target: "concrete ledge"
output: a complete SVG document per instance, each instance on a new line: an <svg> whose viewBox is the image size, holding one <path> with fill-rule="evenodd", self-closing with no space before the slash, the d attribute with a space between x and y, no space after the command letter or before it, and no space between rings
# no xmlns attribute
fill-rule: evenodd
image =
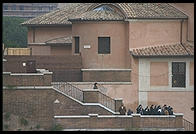
<svg viewBox="0 0 196 134"><path fill-rule="evenodd" d="M14 89L28 89L26 90L31 89L53 89L53 86L13 86ZM3 89L9 89L9 86L3 86Z"/></svg>
<svg viewBox="0 0 196 134"><path fill-rule="evenodd" d="M81 69L81 71L129 71L130 73L131 69Z"/></svg>
<svg viewBox="0 0 196 134"><path fill-rule="evenodd" d="M96 92L94 91L100 92L100 90L98 89L84 89L81 91L89 91Z"/></svg>
<svg viewBox="0 0 196 134"><path fill-rule="evenodd" d="M132 82L97 82L98 84L109 85L132 85ZM96 82L67 82L74 85L92 85ZM51 82L54 83L56 82Z"/></svg>

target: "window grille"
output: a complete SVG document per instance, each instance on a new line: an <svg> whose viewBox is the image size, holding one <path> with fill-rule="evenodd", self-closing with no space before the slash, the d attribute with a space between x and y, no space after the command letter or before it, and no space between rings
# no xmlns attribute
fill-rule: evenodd
<svg viewBox="0 0 196 134"><path fill-rule="evenodd" d="M172 87L185 87L186 85L186 63L184 62L172 62Z"/></svg>

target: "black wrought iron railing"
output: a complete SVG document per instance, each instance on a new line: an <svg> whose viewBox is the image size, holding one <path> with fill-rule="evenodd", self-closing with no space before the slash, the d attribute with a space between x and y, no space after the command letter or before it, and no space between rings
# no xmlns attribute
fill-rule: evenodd
<svg viewBox="0 0 196 134"><path fill-rule="evenodd" d="M183 126L185 131L194 131L194 124L187 120L183 118Z"/></svg>
<svg viewBox="0 0 196 134"><path fill-rule="evenodd" d="M56 83L52 83L53 87L72 97L82 102L83 102L83 91L80 89L66 82L54 82Z"/></svg>

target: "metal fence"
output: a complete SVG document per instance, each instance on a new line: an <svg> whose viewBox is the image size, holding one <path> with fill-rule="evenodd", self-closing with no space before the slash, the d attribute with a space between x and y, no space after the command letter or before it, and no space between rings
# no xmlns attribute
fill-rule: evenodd
<svg viewBox="0 0 196 134"><path fill-rule="evenodd" d="M185 131L194 131L194 124L183 118L183 126Z"/></svg>
<svg viewBox="0 0 196 134"><path fill-rule="evenodd" d="M83 91L76 87L66 82L54 82L56 83L52 83L53 87L72 97L82 102L83 102Z"/></svg>
<svg viewBox="0 0 196 134"><path fill-rule="evenodd" d="M100 103L110 109L114 111L115 111L115 100L110 97L106 95L101 92L99 94L99 103Z"/></svg>

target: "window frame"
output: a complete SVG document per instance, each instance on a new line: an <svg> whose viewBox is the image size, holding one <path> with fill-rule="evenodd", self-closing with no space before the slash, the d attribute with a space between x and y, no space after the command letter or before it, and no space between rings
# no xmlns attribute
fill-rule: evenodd
<svg viewBox="0 0 196 134"><path fill-rule="evenodd" d="M79 54L80 52L80 37L78 36L74 36L74 52L75 54ZM78 41L77 50L76 48L76 39L78 39Z"/></svg>
<svg viewBox="0 0 196 134"><path fill-rule="evenodd" d="M97 50L98 54L111 54L111 37L107 36L99 36L98 39L98 52ZM109 46L106 46L106 49L103 49L103 50L99 48L103 48L101 44L100 46L100 39L104 39L102 38L108 38L109 40L109 45L107 44L105 44ZM110 50L107 50L108 49Z"/></svg>
<svg viewBox="0 0 196 134"><path fill-rule="evenodd" d="M173 61L171 63L171 75L172 73L171 82L171 87L174 88L186 88L187 84L186 83L186 64L188 63L181 61L177 61L179 62ZM175 77L179 78L180 75L183 76L184 80L184 86L174 85L173 80L174 78L175 80L174 76L175 75ZM173 69L173 65L176 64L177 64L178 68L178 71L175 71L179 73L180 71L179 72L180 64L184 64L184 69L183 67L184 72L180 74L175 74L175 73Z"/></svg>

